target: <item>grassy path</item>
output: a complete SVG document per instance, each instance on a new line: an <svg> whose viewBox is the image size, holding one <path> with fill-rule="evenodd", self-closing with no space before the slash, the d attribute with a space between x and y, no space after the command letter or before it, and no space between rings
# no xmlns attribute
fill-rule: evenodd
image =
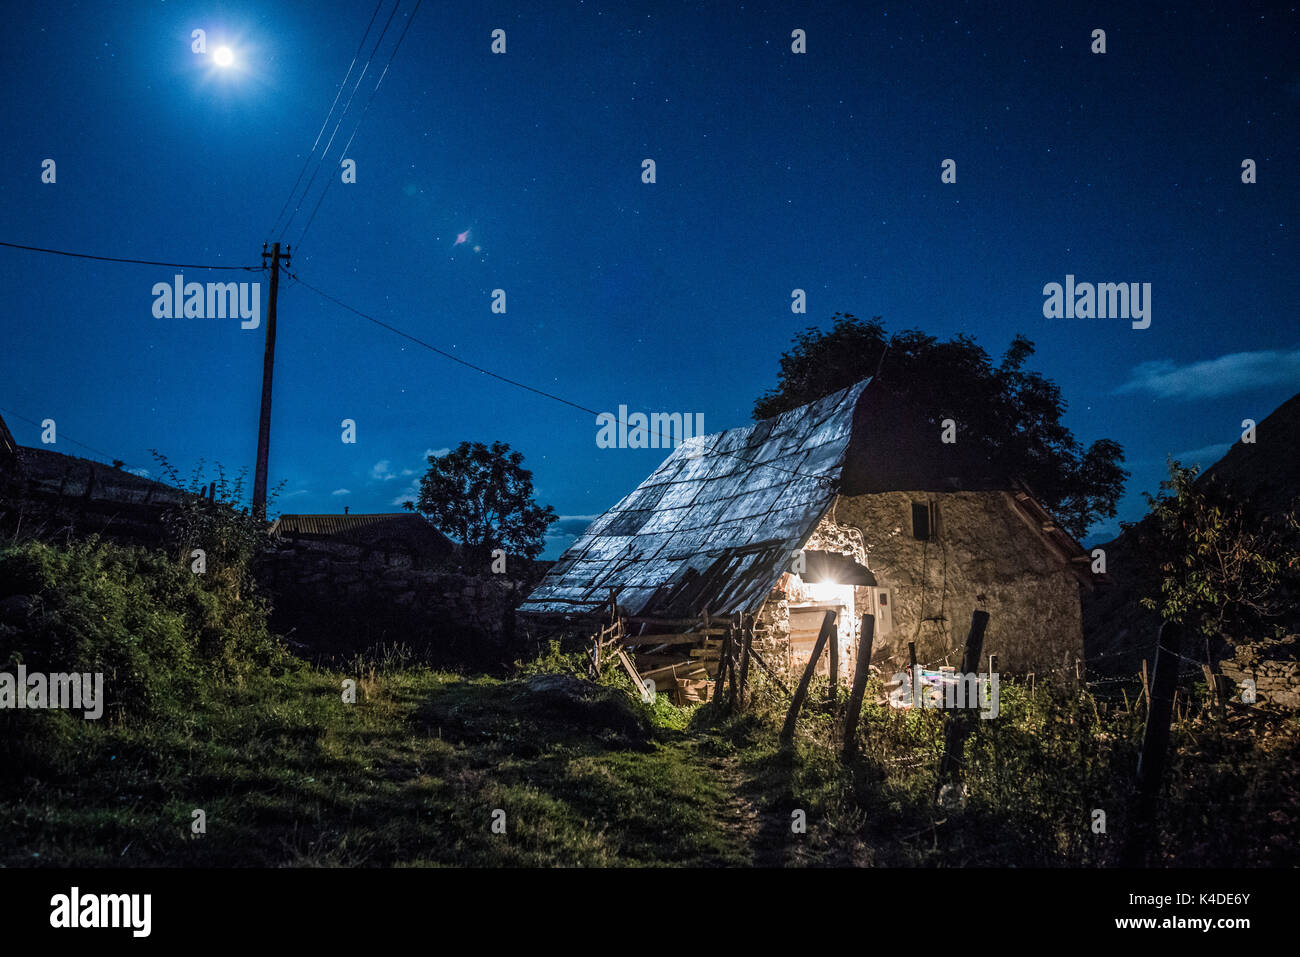
<svg viewBox="0 0 1300 957"><path fill-rule="evenodd" d="M735 759L710 753L710 736L653 726L641 734L598 727L537 707L516 682L411 671L361 681L361 704L342 704L338 676L308 671L229 691L173 719L137 725L66 721L49 714L24 714L38 724L3 742L8 766L21 768L0 786L0 863L9 866L662 866L741 866L769 861L756 853L762 815L740 791ZM194 810L202 810L207 832L193 834Z"/></svg>

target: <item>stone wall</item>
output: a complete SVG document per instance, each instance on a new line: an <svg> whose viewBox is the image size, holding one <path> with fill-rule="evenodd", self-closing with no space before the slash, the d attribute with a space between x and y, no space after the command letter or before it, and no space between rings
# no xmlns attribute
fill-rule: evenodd
<svg viewBox="0 0 1300 957"><path fill-rule="evenodd" d="M1079 581L1063 559L1017 511L1009 495L1002 492L892 492L839 498L805 547L847 553L872 571L881 587L893 590L893 633L875 640L872 661L883 669L907 668L907 641L916 641L919 662L959 666L973 610L981 607L991 615L982 654L997 654L1001 672L1074 675L1074 659L1083 657ZM929 541L917 541L912 534L912 503L937 502L937 529ZM784 601L773 600L766 605L760 619L776 622L785 612ZM868 588L854 592L862 611L867 607Z"/></svg>
<svg viewBox="0 0 1300 957"><path fill-rule="evenodd" d="M514 637L514 611L531 589L532 581L521 576L465 574L453 561L423 565L408 554L339 543L300 540L285 542L259 560L256 576L273 603L272 627L304 649L327 654L355 652L382 643L403 643L432 659L475 664L507 654Z"/></svg>
<svg viewBox="0 0 1300 957"><path fill-rule="evenodd" d="M1300 708L1300 635L1293 634L1280 639L1269 639L1248 644L1238 645L1232 658L1225 658L1220 663L1221 671L1236 684L1239 692L1244 679L1255 680L1257 702L1289 709Z"/></svg>

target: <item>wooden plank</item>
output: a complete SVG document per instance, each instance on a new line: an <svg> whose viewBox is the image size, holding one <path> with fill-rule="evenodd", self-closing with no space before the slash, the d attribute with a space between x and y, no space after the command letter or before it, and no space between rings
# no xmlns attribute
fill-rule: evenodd
<svg viewBox="0 0 1300 957"><path fill-rule="evenodd" d="M729 649L730 641L729 633L727 637L724 641L723 652L716 673L712 699L715 704L720 703L721 698L724 686L724 680L726 673L725 663L726 653Z"/></svg>
<svg viewBox="0 0 1300 957"><path fill-rule="evenodd" d="M958 783L963 776L965 739L970 730L972 708L977 706L968 700L964 709L945 715L944 726L945 744L935 788L935 797L939 796L945 783ZM962 676L978 672L979 664L984 637L989 619L988 613L982 610L975 610L972 616L958 679L963 680Z"/></svg>
<svg viewBox="0 0 1300 957"><path fill-rule="evenodd" d="M641 672L641 678L646 679L657 679L661 676L668 675L674 678L684 679L699 674L708 674L702 666L692 662L685 662L666 665Z"/></svg>
<svg viewBox="0 0 1300 957"><path fill-rule="evenodd" d="M703 623L701 618L691 618L679 619L632 616L626 618L626 622L659 627L664 627L697 629ZM716 634L726 634L729 630L729 626L725 624L718 625L707 625L699 631L704 632L710 631Z"/></svg>
<svg viewBox="0 0 1300 957"><path fill-rule="evenodd" d="M764 659L756 648L750 646L750 654L753 660L759 664L787 697L791 696L791 693L779 676Z"/></svg>
<svg viewBox="0 0 1300 957"><path fill-rule="evenodd" d="M1131 811L1124 856L1124 865L1130 867L1144 867L1154 838L1157 799L1163 774L1170 735L1170 724L1176 693L1184 630L1177 623L1166 621L1161 625L1148 692L1148 711L1137 769L1137 788Z"/></svg>
<svg viewBox="0 0 1300 957"><path fill-rule="evenodd" d="M652 655L634 654L633 660L639 672L644 673L649 670L666 666L671 664L698 663L681 652L673 654L658 654Z"/></svg>
<svg viewBox="0 0 1300 957"><path fill-rule="evenodd" d="M852 759L856 752L856 731L859 720L866 685L870 670L870 660L874 638L875 618L872 614L863 614L861 618L860 638L855 670L845 722L842 758L846 762Z"/></svg>
<svg viewBox="0 0 1300 957"><path fill-rule="evenodd" d="M738 709L744 710L753 633L752 627L747 628L741 623L743 635L740 657L738 688Z"/></svg>
<svg viewBox="0 0 1300 957"><path fill-rule="evenodd" d="M706 637L702 634L664 634L662 635L641 635L627 636L624 640L624 644L630 645L685 644L695 644L701 642Z"/></svg>
<svg viewBox="0 0 1300 957"><path fill-rule="evenodd" d="M838 632L830 638L829 647L829 685L828 695L831 701L837 700L839 677L839 642Z"/></svg>
<svg viewBox="0 0 1300 957"><path fill-rule="evenodd" d="M779 739L782 747L789 747L793 742L798 713L803 703L816 670L817 663L823 650L835 627L836 612L827 610L819 634L787 714Z"/></svg>
<svg viewBox="0 0 1300 957"><path fill-rule="evenodd" d="M643 699L649 698L649 692L641 677L637 672L629 657L625 651L621 648L616 652L619 660Z"/></svg>

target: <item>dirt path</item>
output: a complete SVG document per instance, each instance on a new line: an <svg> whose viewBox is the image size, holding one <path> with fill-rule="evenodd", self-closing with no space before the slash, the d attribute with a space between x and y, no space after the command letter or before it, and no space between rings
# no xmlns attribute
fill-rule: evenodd
<svg viewBox="0 0 1300 957"><path fill-rule="evenodd" d="M738 758L733 755L723 756L710 755L697 751L698 760L720 780L726 797L717 812L718 824L729 832L736 844L746 849L752 867L782 867L798 864L801 857L800 847L790 829L788 816L766 805L765 799L745 777Z"/></svg>

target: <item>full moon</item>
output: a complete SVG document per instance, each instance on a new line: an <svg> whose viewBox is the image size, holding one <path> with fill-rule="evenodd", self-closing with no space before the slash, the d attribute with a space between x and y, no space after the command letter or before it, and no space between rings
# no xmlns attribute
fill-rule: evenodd
<svg viewBox="0 0 1300 957"><path fill-rule="evenodd" d="M224 68L230 66L233 62L234 56L230 48L226 46L220 46L213 52L214 60L217 65Z"/></svg>

